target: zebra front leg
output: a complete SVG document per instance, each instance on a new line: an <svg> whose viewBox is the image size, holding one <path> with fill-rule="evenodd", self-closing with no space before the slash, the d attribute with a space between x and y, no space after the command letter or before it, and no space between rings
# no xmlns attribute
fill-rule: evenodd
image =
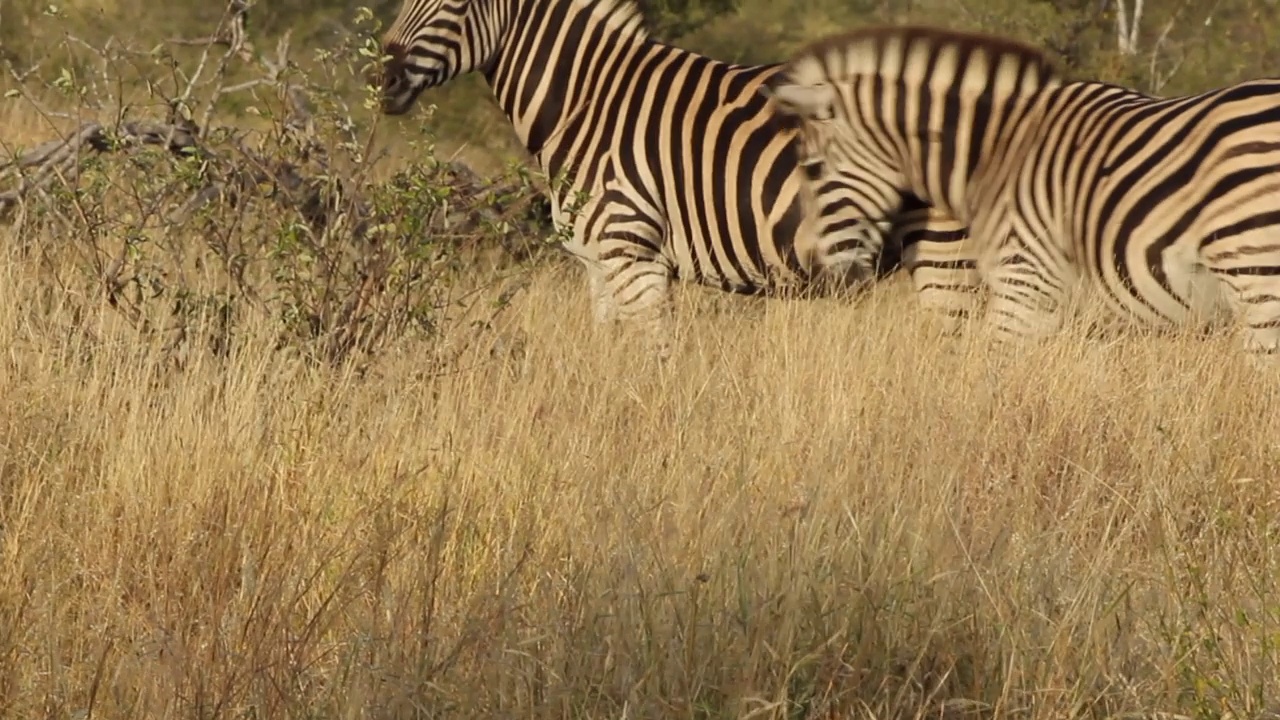
<svg viewBox="0 0 1280 720"><path fill-rule="evenodd" d="M595 262L586 262L588 278L589 295L592 306L593 320L596 326L601 327L609 325L618 318L613 297L610 293L607 285L603 266Z"/></svg>
<svg viewBox="0 0 1280 720"><path fill-rule="evenodd" d="M928 226L908 232L903 240L902 265L908 272L922 309L941 325L944 335L959 334L962 322L977 315L983 283L973 243L968 241L964 226L954 222L931 221Z"/></svg>
<svg viewBox="0 0 1280 720"><path fill-rule="evenodd" d="M884 240L892 226L888 221L879 222L863 221L825 233L819 241L816 268L818 281L846 290L861 290L878 279L877 267L885 244Z"/></svg>
<svg viewBox="0 0 1280 720"><path fill-rule="evenodd" d="M644 332L651 351L661 360L669 359L672 351L673 313L671 292L672 268L659 251L662 231L650 223L633 221L613 223L601 236L597 264L601 285L600 303L607 303L611 312L622 325L640 328Z"/></svg>
<svg viewBox="0 0 1280 720"><path fill-rule="evenodd" d="M1055 334L1062 328L1068 287L1062 271L1055 272L1040 258L1034 258L1019 244L1010 239L983 255L979 262L980 271L990 290L984 321L984 331L995 344L1008 344L1021 339L1038 340Z"/></svg>

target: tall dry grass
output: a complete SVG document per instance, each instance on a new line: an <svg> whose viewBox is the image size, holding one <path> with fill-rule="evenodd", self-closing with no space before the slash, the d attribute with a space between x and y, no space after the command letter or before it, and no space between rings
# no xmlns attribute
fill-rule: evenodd
<svg viewBox="0 0 1280 720"><path fill-rule="evenodd" d="M306 366L251 338L225 359L199 355L180 373L103 312L72 315L32 260L6 249L0 264L0 690L4 717L632 717L1066 718L1166 711L1189 717L1257 717L1276 702L1280 620L1280 393L1240 357L1232 338L1099 341L1068 337L998 359L973 339L940 340L898 282L857 303L756 301L682 289L679 350L666 368L591 331L580 271L570 264L535 271L492 342L474 343L447 372L428 371L435 346L406 345L360 372ZM444 340L471 338L477 330L459 320Z"/></svg>
<svg viewBox="0 0 1280 720"><path fill-rule="evenodd" d="M973 336L941 339L898 278L859 301L755 301L681 286L676 356L660 368L633 343L591 329L581 270L568 262L537 265L514 298L492 263L430 277L446 286L432 328L379 348L372 361L317 364L275 347L282 337L281 271L308 260L291 242L298 208L261 201L210 210L209 225L143 223L140 211L185 198L183 163L106 159L85 175L70 207L48 200L16 230L0 230L0 713L3 717L214 718L446 717L703 718L957 718L1178 717L1256 719L1280 704L1280 383L1247 365L1234 337L1089 339L1079 333L1000 355ZM107 262L131 243L140 250L128 271L170 294L146 298L147 316L166 317L173 295L207 296L237 308L232 330L181 325L190 351L177 363L166 332L135 333L102 298ZM47 139L58 119L17 104L0 107L6 149ZM252 258L260 283L224 296L228 259L213 244L220 232ZM401 190L396 207L431 211L417 190ZM347 249L365 238L336 235L331 246ZM336 304L358 291L336 282ZM405 296L435 302L434 286ZM428 247L452 242L428 229ZM205 337L227 335L214 353Z"/></svg>

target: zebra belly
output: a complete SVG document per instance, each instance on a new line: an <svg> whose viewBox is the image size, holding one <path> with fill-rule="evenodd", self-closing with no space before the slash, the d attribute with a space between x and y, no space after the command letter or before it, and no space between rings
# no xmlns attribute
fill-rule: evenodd
<svg viewBox="0 0 1280 720"><path fill-rule="evenodd" d="M715 288L727 292L742 294L755 294L768 286L768 280L749 264L740 260L736 263L711 252L698 252L689 242L679 238L668 238L664 244L664 255L671 267L675 278ZM709 243L703 242L700 247L709 248Z"/></svg>
<svg viewBox="0 0 1280 720"><path fill-rule="evenodd" d="M1189 233L1155 256L1148 256L1149 244L1137 238L1130 242L1125 260L1129 284L1123 284L1116 281L1121 275L1120 263L1113 261L1109 280L1103 280L1108 286L1107 296L1122 314L1142 325L1166 328L1178 326L1204 327L1229 320L1231 308L1222 282L1210 272L1200 259L1198 251L1200 233Z"/></svg>

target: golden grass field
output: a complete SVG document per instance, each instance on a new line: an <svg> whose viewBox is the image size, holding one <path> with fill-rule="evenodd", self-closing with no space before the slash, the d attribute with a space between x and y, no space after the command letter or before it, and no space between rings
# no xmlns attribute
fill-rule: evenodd
<svg viewBox="0 0 1280 720"><path fill-rule="evenodd" d="M679 349L666 368L592 331L580 271L568 263L532 271L498 335L473 346L446 375L423 373L434 347L404 346L362 374L305 367L251 341L223 361L198 357L180 374L160 368L154 349L115 329L109 310L75 319L39 287L34 262L7 251L0 259L0 528L0 690L4 717L969 717L1067 718L1164 711L1191 717L1253 717L1275 700L1280 631L1280 422L1277 390L1239 357L1232 338L1095 341L1067 337L997 361L975 340L938 338L898 281L856 303L756 301L682 288ZM447 331L461 338L476 333L460 322Z"/></svg>
<svg viewBox="0 0 1280 720"><path fill-rule="evenodd" d="M1246 363L1234 336L1091 339L1074 330L1053 341L996 354L973 335L943 339L899 276L856 301L753 300L680 286L676 353L665 366L591 326L583 273L567 259L514 271L525 287L489 331L473 325L509 283L478 267L458 282L482 290L443 321L439 339L400 342L362 368L318 368L272 348L273 335L249 331L226 358L194 353L180 371L86 290L51 286L47 258L76 247L77 236L25 237L0 228L0 716L16 718L1032 718L1266 718L1280 701L1280 382ZM29 114L0 113L6 143L49 137L46 125Z"/></svg>

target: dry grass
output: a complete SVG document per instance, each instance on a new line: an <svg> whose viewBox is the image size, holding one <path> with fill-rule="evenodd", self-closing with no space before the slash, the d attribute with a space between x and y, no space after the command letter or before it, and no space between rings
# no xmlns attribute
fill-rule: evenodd
<svg viewBox="0 0 1280 720"><path fill-rule="evenodd" d="M506 343L482 343L442 377L422 373L431 347L404 346L364 374L304 367L251 341L225 360L197 359L180 374L159 368L156 351L116 328L111 314L72 318L30 262L6 252L0 263L0 688L4 717L366 717L1097 717L1158 710L1203 717L1251 717L1275 701L1280 628L1280 434L1279 397L1224 339L1103 342L1066 338L998 363L972 340L937 340L897 282L857 304L747 301L710 292L682 291L680 351L665 370L592 333L576 266L537 270L500 332ZM447 332L455 340L477 332L459 321Z"/></svg>
<svg viewBox="0 0 1280 720"><path fill-rule="evenodd" d="M178 717L989 718L1144 717L1255 718L1280 704L1280 383L1247 365L1233 337L1088 340L1077 333L1000 358L975 338L941 339L898 280L856 303L757 301L681 287L677 354L666 367L590 328L582 271L563 262L526 270L529 286L495 317L492 266L446 277L454 303L438 337L404 338L366 365L319 368L271 348L281 335L270 310L238 319L233 352L220 357L194 350L176 370L161 333L142 341L97 294L104 279L78 256L115 256L133 226L111 204L172 199L161 186L181 166L153 164L145 176L123 160L82 183L80 207L111 216L88 237L73 223L27 223L35 236L0 230L0 709L3 717ZM150 241L190 251L165 269L196 267L172 292L217 287L217 263L197 225L173 231L146 227ZM266 202L212 214L212 227L253 248L271 244L291 215ZM12 146L50 137L38 112L0 104L4 140ZM388 124L379 140L404 142L411 129ZM147 307L164 315L168 295Z"/></svg>

